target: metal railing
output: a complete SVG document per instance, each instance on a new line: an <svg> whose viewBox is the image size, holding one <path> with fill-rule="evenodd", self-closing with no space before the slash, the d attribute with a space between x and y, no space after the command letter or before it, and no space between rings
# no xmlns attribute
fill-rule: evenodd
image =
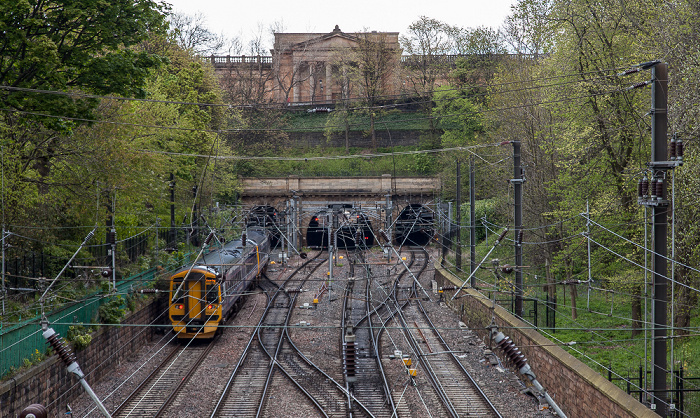
<svg viewBox="0 0 700 418"><path fill-rule="evenodd" d="M0 377L4 377L8 373L25 365L25 360L36 356L37 350L42 355L46 349L46 342L42 335L40 323L41 316L38 312L36 316L9 327L0 326ZM97 317L100 306L112 300L112 297L106 296L101 292L96 292L79 302L74 303L48 314L47 318L56 332L66 337L70 324L83 323L90 323ZM152 268L139 274L130 277L117 283L116 294L124 294L131 288L132 284L151 282L155 280L156 268Z"/></svg>

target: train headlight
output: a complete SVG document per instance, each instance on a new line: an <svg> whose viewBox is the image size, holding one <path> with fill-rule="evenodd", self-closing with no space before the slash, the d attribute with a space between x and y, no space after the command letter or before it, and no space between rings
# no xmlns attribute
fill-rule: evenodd
<svg viewBox="0 0 700 418"><path fill-rule="evenodd" d="M182 304L178 304L180 305L176 305L176 309L181 310L185 309L184 308L184 305Z"/></svg>

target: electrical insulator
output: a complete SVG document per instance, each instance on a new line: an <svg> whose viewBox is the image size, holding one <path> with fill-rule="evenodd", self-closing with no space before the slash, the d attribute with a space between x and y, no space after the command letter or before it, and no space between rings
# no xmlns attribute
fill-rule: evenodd
<svg viewBox="0 0 700 418"><path fill-rule="evenodd" d="M507 264L503 266L502 265L501 270L502 272L508 274L512 273L514 270L513 266Z"/></svg>
<svg viewBox="0 0 700 418"><path fill-rule="evenodd" d="M676 144L676 160L681 161L683 161L684 148L684 144L682 140L683 139L677 139Z"/></svg>
<svg viewBox="0 0 700 418"><path fill-rule="evenodd" d="M521 229L518 234L518 245L522 245L523 239L524 231Z"/></svg>
<svg viewBox="0 0 700 418"><path fill-rule="evenodd" d="M637 186L638 198L643 198L643 193L642 180L641 178L638 182Z"/></svg>
<svg viewBox="0 0 700 418"><path fill-rule="evenodd" d="M512 341L509 337L504 336L500 331L494 338L497 344L504 352L511 362L519 369L523 368L527 364L527 360L525 357Z"/></svg>
<svg viewBox="0 0 700 418"><path fill-rule="evenodd" d="M108 235L107 239L109 244L114 245L116 242L116 231L115 229L111 229L108 233Z"/></svg>
<svg viewBox="0 0 700 418"><path fill-rule="evenodd" d="M650 182L650 186L649 190L650 194L650 198L654 201L657 197L656 179L652 178Z"/></svg>
<svg viewBox="0 0 700 418"><path fill-rule="evenodd" d="M39 404L32 404L22 410L19 416L21 418L48 418L48 413L46 409L43 405Z"/></svg>
<svg viewBox="0 0 700 418"><path fill-rule="evenodd" d="M246 246L247 238L247 234L244 232L242 235L242 239L241 237L242 242L242 246L244 247Z"/></svg>
<svg viewBox="0 0 700 418"><path fill-rule="evenodd" d="M676 160L677 152L677 145L676 136L674 135L671 140L669 145L669 149L670 159L672 161Z"/></svg>
<svg viewBox="0 0 700 418"><path fill-rule="evenodd" d="M54 350L59 356L66 366L70 366L72 363L76 362L76 358L70 347L61 336L52 329L54 328L49 328L42 333L44 337Z"/></svg>
<svg viewBox="0 0 700 418"><path fill-rule="evenodd" d="M649 181L645 174L641 181L641 187L642 197L646 198L647 196L648 198L649 188Z"/></svg>
<svg viewBox="0 0 700 418"><path fill-rule="evenodd" d="M386 233L383 229L380 229L379 231L379 235L380 235L382 239L388 243L389 243L389 239Z"/></svg>
<svg viewBox="0 0 700 418"><path fill-rule="evenodd" d="M209 245L209 244L212 240L214 237L214 232L210 232L204 241L204 245Z"/></svg>
<svg viewBox="0 0 700 418"><path fill-rule="evenodd" d="M657 179L656 186L656 195L658 200L663 200L665 196L664 184L664 180L661 177Z"/></svg>
<svg viewBox="0 0 700 418"><path fill-rule="evenodd" d="M107 269L103 269L100 274L101 274L102 277L105 278L111 277L112 273L112 270L108 268Z"/></svg>

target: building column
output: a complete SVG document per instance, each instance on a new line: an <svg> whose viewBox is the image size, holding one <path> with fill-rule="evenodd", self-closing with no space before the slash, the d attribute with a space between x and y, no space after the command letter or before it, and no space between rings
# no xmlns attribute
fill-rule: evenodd
<svg viewBox="0 0 700 418"><path fill-rule="evenodd" d="M309 84L308 82L309 91L308 93L309 99L308 101L313 103L316 99L316 94L315 88L316 80L314 74L314 67L313 65L309 65Z"/></svg>
<svg viewBox="0 0 700 418"><path fill-rule="evenodd" d="M332 84L331 80L332 76L332 68L331 64L327 63L325 65L326 80L325 81L325 100L330 103L332 100Z"/></svg>

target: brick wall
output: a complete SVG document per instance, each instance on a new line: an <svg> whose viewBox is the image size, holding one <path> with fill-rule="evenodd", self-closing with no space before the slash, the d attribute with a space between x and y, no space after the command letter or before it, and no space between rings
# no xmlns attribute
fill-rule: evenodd
<svg viewBox="0 0 700 418"><path fill-rule="evenodd" d="M21 411L30 404L38 403L44 405L49 411L49 416L59 416L66 410L65 405L70 403L84 391L76 376L67 372L64 364L55 354L42 363L0 383L0 416L4 418L18 417ZM94 333L91 344L85 349L76 353L77 361L88 382L91 386L105 376L114 365L119 363L144 343L150 341L157 329L153 327L106 326ZM158 318L163 309L159 301L154 299L153 301L125 319L121 325L136 324L149 324ZM44 351L45 345L37 349Z"/></svg>
<svg viewBox="0 0 700 418"><path fill-rule="evenodd" d="M445 291L445 297L451 309L459 313L462 321L484 338L489 334L486 328L490 323L493 315L500 330L514 342L526 357L539 382L544 386L562 410L570 417L659 417L655 413L583 363L547 339L501 307L493 304L486 296L472 289L466 288L459 294L466 295L449 302L455 291ZM445 270L437 263L435 276L438 286L461 285L461 281Z"/></svg>

